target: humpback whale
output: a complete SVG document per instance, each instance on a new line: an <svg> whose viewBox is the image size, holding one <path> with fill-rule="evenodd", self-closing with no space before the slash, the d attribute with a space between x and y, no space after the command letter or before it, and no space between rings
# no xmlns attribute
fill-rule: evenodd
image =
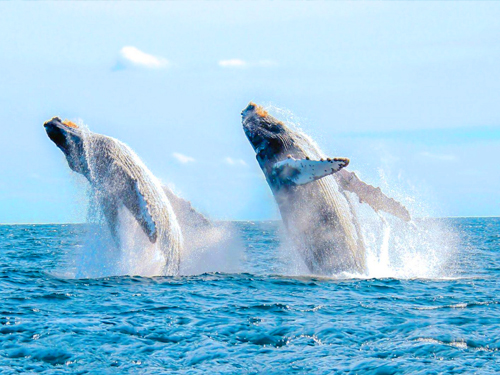
<svg viewBox="0 0 500 375"><path fill-rule="evenodd" d="M263 172L278 205L281 216L288 233L311 273L326 275L342 272L357 272L362 273L366 272L365 249L359 223L346 191L352 192L358 195L360 201L368 203L373 209L386 211L407 221L411 219L409 213L401 204L386 196L379 189L362 182L355 174L344 169L350 162L345 158L323 158L320 150L307 136L288 127L282 122L270 115L261 106L251 103L242 112L242 122L244 131L256 154L256 158Z"/></svg>
<svg viewBox="0 0 500 375"><path fill-rule="evenodd" d="M86 177L94 191L102 209L103 214L115 242L120 248L119 217L119 211L123 208L127 209L133 216L151 243L157 244L163 253L165 260L163 268L163 275L177 275L179 271L180 257L183 246L182 232L167 194L153 175L132 150L125 144L111 137L94 133L81 128L69 120L62 121L59 117L54 117L43 124L49 137L64 154L70 168Z"/></svg>

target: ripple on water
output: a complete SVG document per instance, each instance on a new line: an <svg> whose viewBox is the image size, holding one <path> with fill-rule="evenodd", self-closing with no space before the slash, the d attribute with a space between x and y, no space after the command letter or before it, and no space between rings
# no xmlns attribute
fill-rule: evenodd
<svg viewBox="0 0 500 375"><path fill-rule="evenodd" d="M500 231L500 219L455 219L451 221L469 241L458 251L461 268L457 277L432 279L321 277L281 273L279 231L276 223L235 223L244 236L247 253L243 268L247 273L232 274L214 273L181 277L107 277L99 279L72 279L72 253L77 250L85 231L83 226L0 226L0 373L103 373L156 374L171 373L316 373L422 374L461 373L495 374L500 372L499 294L500 263L497 236Z"/></svg>

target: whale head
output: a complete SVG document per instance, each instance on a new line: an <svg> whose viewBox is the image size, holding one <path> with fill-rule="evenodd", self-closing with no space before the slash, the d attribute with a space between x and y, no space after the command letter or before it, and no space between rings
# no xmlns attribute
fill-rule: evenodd
<svg viewBox="0 0 500 375"><path fill-rule="evenodd" d="M83 133L81 129L74 123L68 120L63 121L58 117L54 117L43 124L48 136L65 155L71 169L86 176L89 168L88 167L85 155Z"/></svg>
<svg viewBox="0 0 500 375"><path fill-rule="evenodd" d="M297 151L294 140L294 132L283 123L269 114L260 106L251 102L242 112L242 122L244 131L247 137L255 151L257 159L263 168L267 165L272 165L286 158L288 154L292 154L296 156Z"/></svg>

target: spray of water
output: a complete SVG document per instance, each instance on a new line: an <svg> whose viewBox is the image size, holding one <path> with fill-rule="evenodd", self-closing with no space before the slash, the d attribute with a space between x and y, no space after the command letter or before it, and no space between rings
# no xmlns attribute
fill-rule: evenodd
<svg viewBox="0 0 500 375"><path fill-rule="evenodd" d="M142 230L135 219L127 209L121 208L119 212L119 229L121 241L120 247L117 247L103 218L100 205L92 196L91 191L87 219L89 224L87 234L82 247L77 255L75 278L94 278L112 276L129 275L152 276L162 275L165 262L164 254L157 244L152 244Z"/></svg>
<svg viewBox="0 0 500 375"><path fill-rule="evenodd" d="M215 222L204 228L186 228L185 232L185 249L181 264L181 275L194 275L212 272L237 273L242 271L241 266L245 256L243 243L234 226L228 222Z"/></svg>
<svg viewBox="0 0 500 375"><path fill-rule="evenodd" d="M86 238L77 259L75 278L91 278L118 275L139 275L147 277L161 275L162 269L160 265L164 264L163 254L152 245L128 210L124 209L120 213L120 231L127 241L118 249L115 245L107 227L98 216L91 214L93 218L88 221L97 223L89 226ZM234 273L241 272L241 262L244 257L244 248L233 226L229 223L214 223L208 228L189 228L184 231L184 245L180 265L180 275L193 275L214 272ZM90 210L99 212L100 209L97 204L97 209Z"/></svg>

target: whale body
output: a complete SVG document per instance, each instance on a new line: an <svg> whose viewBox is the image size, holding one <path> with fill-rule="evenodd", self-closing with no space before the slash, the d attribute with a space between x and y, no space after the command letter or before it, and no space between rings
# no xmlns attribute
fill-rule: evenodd
<svg viewBox="0 0 500 375"><path fill-rule="evenodd" d="M242 122L245 133L256 153L256 157L277 202L281 216L290 238L302 257L310 272L315 274L328 275L341 272L366 272L365 249L358 220L346 192L351 191L358 195L360 200L368 203L376 210L384 210L405 220L410 220L407 210L397 202L383 195L380 190L362 182L355 174L344 169L349 164L349 160L344 158L324 159L318 147L305 135L288 127L282 122L270 115L261 106L251 103L242 112Z"/></svg>
<svg viewBox="0 0 500 375"><path fill-rule="evenodd" d="M164 255L165 261L162 273L166 275L177 275L179 271L181 253L183 246L183 239L182 232L167 194L154 176L133 151L125 144L111 137L98 134L82 129L70 121L62 121L59 117L55 117L43 124L49 137L63 152L71 169L85 176L91 185L98 201L115 243L120 247L119 218L119 213L124 207L131 213L151 243L158 245Z"/></svg>

